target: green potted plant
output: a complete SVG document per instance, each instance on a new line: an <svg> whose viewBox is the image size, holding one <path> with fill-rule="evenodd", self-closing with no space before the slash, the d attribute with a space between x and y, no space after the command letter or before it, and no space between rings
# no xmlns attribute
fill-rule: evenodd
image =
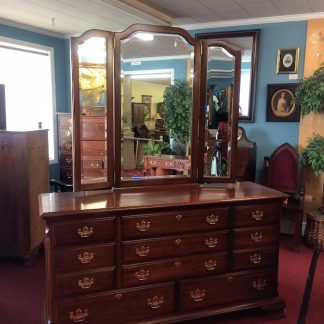
<svg viewBox="0 0 324 324"><path fill-rule="evenodd" d="M299 158L301 166L306 167L310 167L316 176L324 172L324 137L316 133L314 136L308 139L308 143L305 149L299 153ZM320 213L324 215L324 186L323 188L322 205L319 209Z"/></svg>
<svg viewBox="0 0 324 324"><path fill-rule="evenodd" d="M306 79L305 79L297 86L295 94L296 98L296 103L301 109L301 115L304 116L312 112L324 114L324 63L314 73L313 75Z"/></svg>
<svg viewBox="0 0 324 324"><path fill-rule="evenodd" d="M192 90L189 84L186 80L175 80L173 84L169 85L165 90L163 96L163 102L164 112L163 117L165 124L167 128L170 132L170 137L176 142L177 146L177 153L180 153L180 144L188 144L191 132L192 104Z"/></svg>

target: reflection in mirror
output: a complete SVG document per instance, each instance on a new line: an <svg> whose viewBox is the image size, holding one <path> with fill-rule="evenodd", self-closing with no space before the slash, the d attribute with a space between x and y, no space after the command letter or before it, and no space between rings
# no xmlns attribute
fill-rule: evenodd
<svg viewBox="0 0 324 324"><path fill-rule="evenodd" d="M192 122L187 120L179 121L176 126L172 122L174 117L169 116L167 92L177 84L179 80L184 80L187 88L190 93L190 117L192 113L192 82L194 55L194 48L181 35L144 32L135 32L125 39L121 40L120 49L121 63L120 61L121 91L121 180L142 180L163 177L188 177L190 173L191 158L190 153L190 137L180 143L176 143L173 126L177 127L177 131L184 130L191 133ZM172 110L171 114L182 111L180 94L177 94L173 99L177 101L178 105L176 110Z"/></svg>
<svg viewBox="0 0 324 324"><path fill-rule="evenodd" d="M229 176L229 162L231 158L231 150L228 149L230 144L229 119L233 105L233 93L235 62L235 57L223 47L219 46L208 46L207 55L207 76L206 85L207 89L206 100L206 131L207 141L205 141L205 155L206 159L205 168L205 176L215 176L220 177L225 176Z"/></svg>
<svg viewBox="0 0 324 324"><path fill-rule="evenodd" d="M203 39L207 39L216 41L218 40L222 40L241 49L242 54L241 65L241 73L239 107L239 121L254 122L254 114L256 86L256 80L258 60L258 49L260 30L244 30L240 31L198 34L196 38Z"/></svg>
<svg viewBox="0 0 324 324"><path fill-rule="evenodd" d="M107 181L107 138L106 131L107 127L106 122L107 109L106 86L106 75L107 71L106 62L107 57L106 48L106 37L91 37L78 46L79 66L79 89L80 111L80 140L81 162L81 184L89 184Z"/></svg>

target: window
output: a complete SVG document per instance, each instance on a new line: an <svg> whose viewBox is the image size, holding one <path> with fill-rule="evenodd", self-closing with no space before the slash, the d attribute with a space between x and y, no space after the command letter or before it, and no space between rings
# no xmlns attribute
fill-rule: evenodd
<svg viewBox="0 0 324 324"><path fill-rule="evenodd" d="M27 130L38 129L41 122L41 128L49 130L49 158L51 163L57 163L56 140L56 132L54 120L55 112L55 88L54 65L54 53L53 48L43 46L31 43L23 42L7 38L0 37L0 84L5 84L6 110L6 122L8 130Z"/></svg>

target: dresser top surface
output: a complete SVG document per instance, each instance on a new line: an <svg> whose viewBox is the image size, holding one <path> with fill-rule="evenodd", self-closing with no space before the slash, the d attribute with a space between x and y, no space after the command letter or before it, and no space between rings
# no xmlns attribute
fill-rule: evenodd
<svg viewBox="0 0 324 324"><path fill-rule="evenodd" d="M201 184L175 185L155 187L121 188L109 190L73 192L52 193L40 194L40 215L46 218L65 214L84 213L92 212L125 210L130 209L134 211L140 209L164 207L191 206L218 203L224 203L243 202L247 200L253 201L277 199L283 199L287 196L282 193L260 185L250 182L239 182L230 184Z"/></svg>

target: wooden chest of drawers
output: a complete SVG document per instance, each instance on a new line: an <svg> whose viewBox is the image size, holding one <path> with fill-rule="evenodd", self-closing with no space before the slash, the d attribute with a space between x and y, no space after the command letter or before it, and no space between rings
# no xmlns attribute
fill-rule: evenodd
<svg viewBox="0 0 324 324"><path fill-rule="evenodd" d="M248 308L262 308L282 312L285 306L277 291L278 242L279 206L285 195L252 183L240 183L214 186L184 185L180 193L172 197L172 202L161 204L161 197L168 198L168 188L155 189L155 194L145 189L139 194L137 189L132 200L130 190L117 189L107 192L93 192L89 195L74 193L41 196L41 214L46 223L47 235L45 240L47 273L46 313L46 323L153 323L170 323ZM213 199L210 191L225 193ZM85 209L86 202L92 204L94 209Z"/></svg>

